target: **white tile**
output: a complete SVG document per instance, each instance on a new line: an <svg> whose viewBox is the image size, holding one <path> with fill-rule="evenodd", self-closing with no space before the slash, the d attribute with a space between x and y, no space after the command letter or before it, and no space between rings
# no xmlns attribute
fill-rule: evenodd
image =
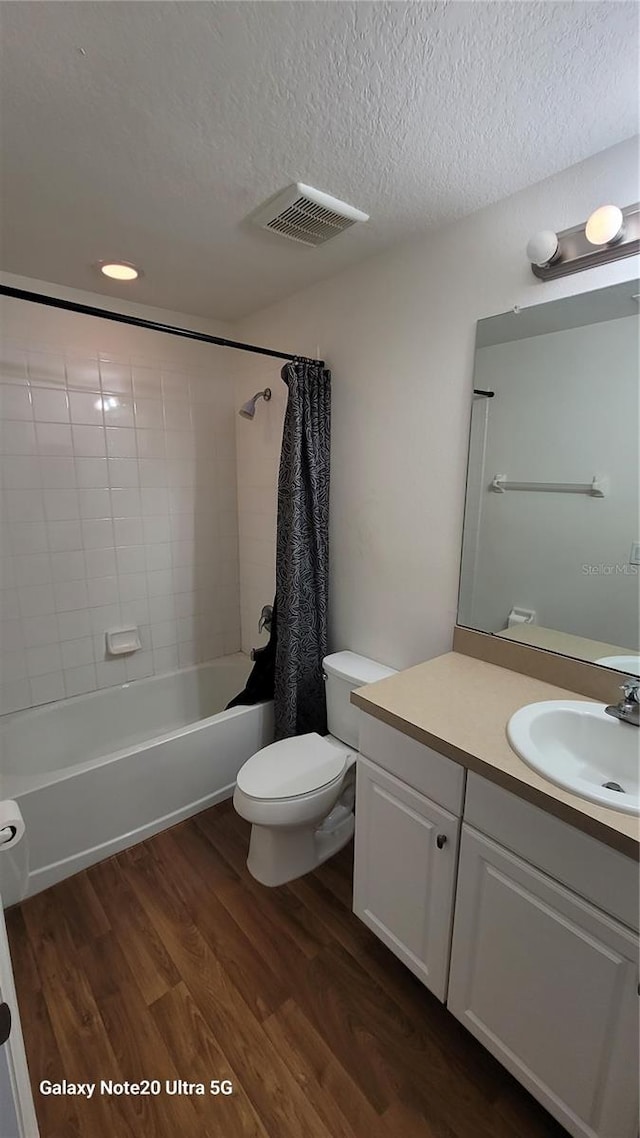
<svg viewBox="0 0 640 1138"><path fill-rule="evenodd" d="M74 488L76 484L76 472L73 459L69 457L55 457L51 456L40 458L40 468L43 484L50 489L56 488Z"/></svg>
<svg viewBox="0 0 640 1138"><path fill-rule="evenodd" d="M139 461L140 481L141 487L157 488L169 486L167 464L164 459L142 459Z"/></svg>
<svg viewBox="0 0 640 1138"><path fill-rule="evenodd" d="M100 689L121 684L127 681L125 662L121 659L110 659L96 663L97 684Z"/></svg>
<svg viewBox="0 0 640 1138"><path fill-rule="evenodd" d="M126 678L128 682L138 679L145 678L153 674L153 657L152 652L142 652L140 651L125 659Z"/></svg>
<svg viewBox="0 0 640 1138"><path fill-rule="evenodd" d="M78 492L74 489L49 489L45 487L44 494L45 513L47 521L66 520L72 520L79 518L79 509Z"/></svg>
<svg viewBox="0 0 640 1138"><path fill-rule="evenodd" d="M166 432L166 450L167 458L172 459L187 459L195 454L195 441L194 434L189 431L171 430Z"/></svg>
<svg viewBox="0 0 640 1138"><path fill-rule="evenodd" d="M168 400L188 400L189 396L189 382L188 377L181 372L175 370L163 368L162 375L162 383L163 399Z"/></svg>
<svg viewBox="0 0 640 1138"><path fill-rule="evenodd" d="M69 400L70 416L72 424L95 425L103 425L103 400L101 395L94 392L69 391Z"/></svg>
<svg viewBox="0 0 640 1138"><path fill-rule="evenodd" d="M51 423L37 423L35 428L38 450L41 456L50 455L71 457L73 453L72 433L70 425Z"/></svg>
<svg viewBox="0 0 640 1138"><path fill-rule="evenodd" d="M89 637L92 631L89 610L81 610L59 613L57 619L59 641L74 640Z"/></svg>
<svg viewBox="0 0 640 1138"><path fill-rule="evenodd" d="M102 403L106 428L115 427L129 428L134 426L134 407L132 398L119 395L104 395Z"/></svg>
<svg viewBox="0 0 640 1138"><path fill-rule="evenodd" d="M60 355L46 352L28 351L28 370L31 383L49 385L56 387L64 387L66 379L64 358Z"/></svg>
<svg viewBox="0 0 640 1138"><path fill-rule="evenodd" d="M63 677L62 672L55 672L39 677L30 680L31 701L34 706L63 699L65 695Z"/></svg>
<svg viewBox="0 0 640 1138"><path fill-rule="evenodd" d="M56 521L47 523L46 530L48 537L49 547L52 552L67 552L82 549L82 534L79 520Z"/></svg>
<svg viewBox="0 0 640 1138"><path fill-rule="evenodd" d="M146 568L145 547L141 546L117 547L115 552L117 565L117 570L119 574L144 572Z"/></svg>
<svg viewBox="0 0 640 1138"><path fill-rule="evenodd" d="M15 619L3 620L0 624L0 641L5 651L19 651L25 646L25 642L23 638L24 632L23 626L25 622Z"/></svg>
<svg viewBox="0 0 640 1138"><path fill-rule="evenodd" d="M114 575L116 572L116 554L113 548L86 550L84 555L86 578L97 578Z"/></svg>
<svg viewBox="0 0 640 1138"><path fill-rule="evenodd" d="M164 401L164 419L166 428L170 430L191 430L192 424L190 404L188 400L169 400Z"/></svg>
<svg viewBox="0 0 640 1138"><path fill-rule="evenodd" d="M117 547L128 546L138 546L143 544L143 529L141 517L131 517L123 518L115 517L113 524L115 536L115 543Z"/></svg>
<svg viewBox="0 0 640 1138"><path fill-rule="evenodd" d="M32 404L29 387L22 385L7 385L3 384L0 388L0 415L1 419L20 420L31 420L33 416ZM160 413L162 422L162 407L160 403Z"/></svg>
<svg viewBox="0 0 640 1138"><path fill-rule="evenodd" d="M169 595L148 597L148 619L152 624L162 622L169 620L175 620L175 609L173 595Z"/></svg>
<svg viewBox="0 0 640 1138"><path fill-rule="evenodd" d="M172 567L171 546L167 543L149 544L146 549L146 567L148 571L152 571L168 569Z"/></svg>
<svg viewBox="0 0 640 1138"><path fill-rule="evenodd" d="M190 566L194 564L195 557L194 554L194 546L192 542L171 542L173 566Z"/></svg>
<svg viewBox="0 0 640 1138"><path fill-rule="evenodd" d="M146 544L159 543L166 543L170 541L171 537L171 529L169 517L165 515L151 515L153 516L143 518L143 525L144 539Z"/></svg>
<svg viewBox="0 0 640 1138"><path fill-rule="evenodd" d="M143 515L164 514L168 513L169 501L168 491L166 488L150 487L143 487L141 490L141 505Z"/></svg>
<svg viewBox="0 0 640 1138"><path fill-rule="evenodd" d="M177 618L185 618L193 615L195 611L195 598L196 594L192 592L175 593L174 600L175 613Z"/></svg>
<svg viewBox="0 0 640 1138"><path fill-rule="evenodd" d="M15 554L23 554L43 552L47 551L47 528L43 521L29 523L15 522L10 529L10 537L11 545Z"/></svg>
<svg viewBox="0 0 640 1138"><path fill-rule="evenodd" d="M6 490L4 496L5 505L8 519L10 523L35 522L44 522L44 509L43 496L41 490Z"/></svg>
<svg viewBox="0 0 640 1138"><path fill-rule="evenodd" d="M165 458L165 432L162 430L144 429L137 429L136 434L138 456L143 459Z"/></svg>
<svg viewBox="0 0 640 1138"><path fill-rule="evenodd" d="M92 663L81 666L70 668L64 670L64 685L67 698L97 690L97 681L95 665L92 661Z"/></svg>
<svg viewBox="0 0 640 1138"><path fill-rule="evenodd" d="M39 422L62 423L69 423L69 412L68 397L66 391L43 387L31 386L34 418Z"/></svg>
<svg viewBox="0 0 640 1138"><path fill-rule="evenodd" d="M74 426L72 429L74 454L78 457L106 457L106 442L104 429L99 426Z"/></svg>
<svg viewBox="0 0 640 1138"><path fill-rule="evenodd" d="M192 642L181 642L178 646L178 661L181 668L191 666L199 662L199 654L195 644Z"/></svg>
<svg viewBox="0 0 640 1138"><path fill-rule="evenodd" d="M81 525L83 546L85 550L92 549L108 548L113 546L114 539L113 530L113 521L109 518L104 519L83 519Z"/></svg>
<svg viewBox="0 0 640 1138"><path fill-rule="evenodd" d="M109 604L90 610L90 617L92 634L104 636L107 630L120 624L121 620L120 608L118 604Z"/></svg>
<svg viewBox="0 0 640 1138"><path fill-rule="evenodd" d="M147 573L148 590L149 596L165 596L173 592L173 579L171 570L162 570Z"/></svg>
<svg viewBox="0 0 640 1138"><path fill-rule="evenodd" d="M48 553L20 555L17 559L17 569L21 586L26 587L50 583L52 579L52 567Z"/></svg>
<svg viewBox="0 0 640 1138"><path fill-rule="evenodd" d="M140 492L138 488L129 488L117 489L111 489L111 501L114 518L126 518L139 516L141 512L141 507Z"/></svg>
<svg viewBox="0 0 640 1138"><path fill-rule="evenodd" d="M0 370L1 382L27 384L27 356L26 352L7 342L3 336L3 341L0 345Z"/></svg>
<svg viewBox="0 0 640 1138"><path fill-rule="evenodd" d="M100 393L100 379L97 359L86 357L67 357L66 363L67 383L69 388L89 389L98 394Z"/></svg>
<svg viewBox="0 0 640 1138"><path fill-rule="evenodd" d="M134 366L132 370L133 376L133 387L135 398L150 398L161 399L162 392L161 387L161 378L160 371L152 367Z"/></svg>
<svg viewBox="0 0 640 1138"><path fill-rule="evenodd" d="M123 624L134 624L140 627L149 621L149 617L148 602L146 596L127 601L121 600L121 618Z"/></svg>
<svg viewBox="0 0 640 1138"><path fill-rule="evenodd" d="M81 518L106 518L111 517L111 503L110 494L108 489L83 489L78 492L80 512Z"/></svg>
<svg viewBox="0 0 640 1138"><path fill-rule="evenodd" d="M139 474L138 463L135 458L108 459L109 479L109 483L112 488L137 488L139 485Z"/></svg>
<svg viewBox="0 0 640 1138"><path fill-rule="evenodd" d="M82 666L94 663L94 650L92 638L87 636L79 639L66 641L60 645L62 663L63 669L68 669Z"/></svg>
<svg viewBox="0 0 640 1138"><path fill-rule="evenodd" d="M151 633L152 643L154 651L166 647L177 644L177 630L175 620L169 620L151 625Z"/></svg>
<svg viewBox="0 0 640 1138"><path fill-rule="evenodd" d="M137 454L136 447L136 431L127 427L106 427L106 443L108 456L112 458L135 458Z"/></svg>
<svg viewBox="0 0 640 1138"><path fill-rule="evenodd" d="M175 487L180 486L191 486L195 485L196 479L196 466L194 458L190 459L172 459L167 461L166 485ZM214 485L210 481L209 486Z"/></svg>
<svg viewBox="0 0 640 1138"><path fill-rule="evenodd" d="M164 424L163 409L163 405L161 399L135 398L135 422L137 428L163 428Z"/></svg>
<svg viewBox="0 0 640 1138"><path fill-rule="evenodd" d="M82 610L88 607L87 588L85 580L78 580L76 581L59 581L54 584L55 606L58 613L78 610Z"/></svg>
<svg viewBox="0 0 640 1138"><path fill-rule="evenodd" d="M26 678L27 674L26 657L25 651L21 649L16 651L3 650L1 671L2 677L2 682L6 683Z"/></svg>
<svg viewBox="0 0 640 1138"><path fill-rule="evenodd" d="M39 459L34 455L11 456L1 456L0 461L0 484L6 489L39 489L42 483Z"/></svg>
<svg viewBox="0 0 640 1138"><path fill-rule="evenodd" d="M22 634L25 647L33 647L57 642L59 637L58 624L55 614L41 616L36 616L23 619L22 624Z"/></svg>
<svg viewBox="0 0 640 1138"><path fill-rule="evenodd" d="M196 637L198 633L198 627L199 621L197 616L188 616L177 619L177 632L178 642L193 641Z"/></svg>
<svg viewBox="0 0 640 1138"><path fill-rule="evenodd" d="M100 360L100 365L101 385L104 392L131 394L132 369L127 365L104 360Z"/></svg>
<svg viewBox="0 0 640 1138"><path fill-rule="evenodd" d="M26 650L27 671L30 678L36 677L60 670L62 665L59 646L56 644L49 644L30 648Z"/></svg>
<svg viewBox="0 0 640 1138"><path fill-rule="evenodd" d="M119 596L122 601L126 602L138 599L146 598L148 589L147 582L146 573L138 572L133 573L124 573L119 576Z"/></svg>
<svg viewBox="0 0 640 1138"><path fill-rule="evenodd" d="M154 674L162 674L174 670L179 666L177 645L167 646L153 650Z"/></svg>
<svg viewBox="0 0 640 1138"><path fill-rule="evenodd" d="M90 578L86 583L89 606L91 607L104 606L117 603L119 599L118 586L118 580L116 576Z"/></svg>
<svg viewBox="0 0 640 1138"><path fill-rule="evenodd" d="M83 580L85 576L85 567L84 558L85 556L81 550L52 552L51 557L51 562L53 577L56 582L72 581Z"/></svg>
<svg viewBox="0 0 640 1138"><path fill-rule="evenodd" d="M55 613L55 605L53 587L49 585L36 585L38 586L22 587L18 590L19 596L20 611L23 619Z"/></svg>
<svg viewBox="0 0 640 1138"><path fill-rule="evenodd" d="M184 565L176 566L175 563L172 570L174 591L177 593L189 592L193 590L195 574L193 565Z"/></svg>
<svg viewBox="0 0 640 1138"><path fill-rule="evenodd" d="M82 489L99 488L107 488L109 484L109 475L107 459L102 457L80 457L75 460L76 479L78 487Z"/></svg>
<svg viewBox="0 0 640 1138"><path fill-rule="evenodd" d="M18 582L16 563L16 559L10 555L2 555L0 558L0 588L12 588L17 586Z"/></svg>
<svg viewBox="0 0 640 1138"><path fill-rule="evenodd" d="M36 431L33 422L7 420L0 423L0 454L28 455L36 453Z"/></svg>
<svg viewBox="0 0 640 1138"><path fill-rule="evenodd" d="M5 683L0 686L0 714L8 714L15 711L21 710L31 705L31 694L29 681L25 679Z"/></svg>

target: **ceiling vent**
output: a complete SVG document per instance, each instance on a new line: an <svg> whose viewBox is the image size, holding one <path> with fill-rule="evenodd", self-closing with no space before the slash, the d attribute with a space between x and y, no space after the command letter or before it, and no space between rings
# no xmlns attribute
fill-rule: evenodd
<svg viewBox="0 0 640 1138"><path fill-rule="evenodd" d="M277 195L253 215L253 222L259 226L296 242L309 246L321 245L357 222L367 221L369 216L344 202L302 183L296 183Z"/></svg>

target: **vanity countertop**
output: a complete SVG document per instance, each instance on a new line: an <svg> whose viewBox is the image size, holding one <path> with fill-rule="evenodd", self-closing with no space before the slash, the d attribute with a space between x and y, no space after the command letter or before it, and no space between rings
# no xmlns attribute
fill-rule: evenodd
<svg viewBox="0 0 640 1138"><path fill-rule="evenodd" d="M525 704L552 699L588 699L583 696L540 680L455 652L444 655L352 692L351 701L362 710L555 815L564 821L634 858L640 857L640 821L636 817L606 808L573 795L540 776L513 752L506 738L506 724L512 714Z"/></svg>

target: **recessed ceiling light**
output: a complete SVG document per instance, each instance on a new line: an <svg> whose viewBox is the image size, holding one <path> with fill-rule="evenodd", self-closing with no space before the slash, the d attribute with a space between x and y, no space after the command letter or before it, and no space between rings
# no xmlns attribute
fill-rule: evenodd
<svg viewBox="0 0 640 1138"><path fill-rule="evenodd" d="M117 281L129 281L134 280L141 275L141 271L132 264L125 262L99 262L100 271L106 276Z"/></svg>

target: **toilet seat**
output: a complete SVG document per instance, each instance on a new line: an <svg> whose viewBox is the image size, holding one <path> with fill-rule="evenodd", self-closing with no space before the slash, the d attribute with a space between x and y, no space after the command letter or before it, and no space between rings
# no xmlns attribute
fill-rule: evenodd
<svg viewBox="0 0 640 1138"><path fill-rule="evenodd" d="M316 733L281 740L262 749L245 762L238 774L237 787L249 798L260 800L290 799L313 793L341 779L346 769L351 752L347 749L331 743Z"/></svg>

